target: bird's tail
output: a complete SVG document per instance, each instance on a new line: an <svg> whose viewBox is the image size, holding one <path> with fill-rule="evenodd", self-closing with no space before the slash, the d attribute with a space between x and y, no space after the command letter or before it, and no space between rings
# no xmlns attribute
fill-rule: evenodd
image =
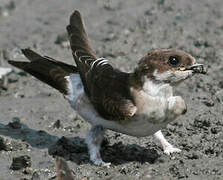
<svg viewBox="0 0 223 180"><path fill-rule="evenodd" d="M46 56L42 56L29 49L23 49L22 51L26 58L30 60L29 62L23 62L13 61L9 60L8 63L18 68L23 70L28 73L32 75L43 82L58 90L65 95L68 94L67 85L67 80L64 78L72 73L78 73L77 69L75 66L69 65Z"/></svg>

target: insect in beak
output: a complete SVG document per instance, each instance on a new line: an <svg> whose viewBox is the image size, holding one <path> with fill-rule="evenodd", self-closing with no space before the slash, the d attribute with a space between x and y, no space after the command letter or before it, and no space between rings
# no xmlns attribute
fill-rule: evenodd
<svg viewBox="0 0 223 180"><path fill-rule="evenodd" d="M194 72L192 73L197 73L206 74L207 72L207 68L205 68L203 64L200 64L196 63L188 67L182 67L178 70L182 71L191 70Z"/></svg>
<svg viewBox="0 0 223 180"><path fill-rule="evenodd" d="M196 63L186 68L186 70L191 70L194 72L192 73L197 73L206 74L207 72L207 68L205 68L203 64L200 64Z"/></svg>

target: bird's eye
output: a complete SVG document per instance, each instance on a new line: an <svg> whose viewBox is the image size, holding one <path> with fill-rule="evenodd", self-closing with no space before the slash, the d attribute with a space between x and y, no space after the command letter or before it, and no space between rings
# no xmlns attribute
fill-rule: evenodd
<svg viewBox="0 0 223 180"><path fill-rule="evenodd" d="M174 56L170 56L172 57L169 57L169 64L172 66L177 66L178 65L180 61L178 60L180 59Z"/></svg>

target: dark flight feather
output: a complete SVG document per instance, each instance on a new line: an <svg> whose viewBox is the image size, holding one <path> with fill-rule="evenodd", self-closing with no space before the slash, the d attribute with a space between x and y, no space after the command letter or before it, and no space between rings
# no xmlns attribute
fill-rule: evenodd
<svg viewBox="0 0 223 180"><path fill-rule="evenodd" d="M42 56L28 49L21 50L30 62L23 62L9 61L9 63L29 73L38 79L44 82L58 90L63 94L67 94L67 81L64 77L69 75L72 73L79 73L84 87L85 92L100 115L109 120L118 120L127 119L135 114L137 110L130 92L130 74L115 69L109 64L107 60L103 58L97 59L92 50L89 44L89 42L80 13L76 11L70 16L70 23L67 27L67 30L74 59L77 65L77 67L63 63L46 56Z"/></svg>
<svg viewBox="0 0 223 180"><path fill-rule="evenodd" d="M49 85L58 90L63 94L67 94L67 80L63 77L67 76L72 73L77 73L77 68L74 66L66 64L48 57L44 57L40 55L29 49L23 49L22 51L25 56L31 61L29 62L8 61L10 64L14 66L27 72L43 82Z"/></svg>
<svg viewBox="0 0 223 180"><path fill-rule="evenodd" d="M85 30L81 15L79 11L75 11L70 17L70 23L67 27L68 37L69 35L70 44L72 51L73 56L78 68L83 84L84 84L85 91L89 96L89 91L87 87L86 81L86 77L85 77L90 67L91 62L92 62L97 59L93 52L93 51L90 46L87 34Z"/></svg>
<svg viewBox="0 0 223 180"><path fill-rule="evenodd" d="M129 79L129 74L116 70L103 58L97 59L92 50L90 46L86 31L85 32L84 23L80 14L77 10L70 16L70 23L67 27L67 30L73 55L79 71L84 87L86 93L97 111L105 118L111 120L119 120L128 118L134 115L137 109L133 102L132 98L130 94Z"/></svg>

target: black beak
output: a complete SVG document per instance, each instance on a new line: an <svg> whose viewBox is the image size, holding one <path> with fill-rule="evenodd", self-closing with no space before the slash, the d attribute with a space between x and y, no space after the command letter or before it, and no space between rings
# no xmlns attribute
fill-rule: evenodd
<svg viewBox="0 0 223 180"><path fill-rule="evenodd" d="M195 64L190 66L185 69L187 70L191 70L194 72L192 73L197 73L206 74L207 72L207 68L205 68L203 64L199 64L197 63Z"/></svg>

